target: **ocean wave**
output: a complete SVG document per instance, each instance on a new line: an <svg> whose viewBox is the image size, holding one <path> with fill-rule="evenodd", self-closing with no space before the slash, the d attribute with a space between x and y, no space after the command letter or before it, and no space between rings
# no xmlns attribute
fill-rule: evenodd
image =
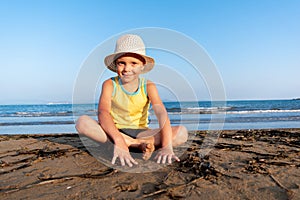
<svg viewBox="0 0 300 200"><path fill-rule="evenodd" d="M70 124L74 124L74 121L34 121L30 122L8 122L0 123L0 126L25 126L32 125L30 126L35 125L61 125Z"/></svg>
<svg viewBox="0 0 300 200"><path fill-rule="evenodd" d="M284 110L276 109L272 109L270 110L252 110L236 111L229 111L225 113L228 114L253 114L268 113L295 113L299 112L300 114L300 109L290 110Z"/></svg>
<svg viewBox="0 0 300 200"><path fill-rule="evenodd" d="M227 111L232 109L232 107L188 107L186 108L174 108L168 109L167 107L167 111L172 114L208 114L223 113Z"/></svg>
<svg viewBox="0 0 300 200"><path fill-rule="evenodd" d="M69 102L49 102L44 105L73 105Z"/></svg>
<svg viewBox="0 0 300 200"><path fill-rule="evenodd" d="M59 112L20 112L6 113L0 114L0 117L43 117L60 116L72 116L73 114L73 112L71 111L61 111Z"/></svg>
<svg viewBox="0 0 300 200"><path fill-rule="evenodd" d="M271 109L267 110L233 110L233 108L231 107L221 108L217 108L211 107L213 108L186 108L178 110L174 110L170 111L168 109L168 113L172 115L192 114L242 114L240 115L247 114L254 114L273 113L300 113L300 109L290 110Z"/></svg>
<svg viewBox="0 0 300 200"><path fill-rule="evenodd" d="M168 109L167 107L167 112L171 115L176 115L197 114L235 114L240 115L251 114L284 113L300 113L300 109L288 110L273 109L265 110L234 110L234 108L230 107L210 107L206 108L202 107L196 107L194 108L176 108ZM0 117L50 117L71 116L79 116L85 114L93 116L96 116L97 111L93 110L85 110L87 111L82 111L78 113L76 112L69 111L49 112L36 112L24 111L8 113L0 113ZM153 110L150 110L150 114L154 114Z"/></svg>

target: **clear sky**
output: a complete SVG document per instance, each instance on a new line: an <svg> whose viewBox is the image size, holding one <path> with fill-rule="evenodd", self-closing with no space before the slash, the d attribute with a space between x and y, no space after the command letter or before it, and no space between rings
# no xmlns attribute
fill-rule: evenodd
<svg viewBox="0 0 300 200"><path fill-rule="evenodd" d="M185 1L163 0L140 1L136 0L123 1L77 0L0 0L0 104L62 102L71 102L75 80L82 64L92 50L112 36L131 29L147 27L158 27L170 29L180 32L192 38L204 48L215 64L223 80L226 93L228 99L287 99L300 97L300 22L300 0L225 0L189 0Z"/></svg>

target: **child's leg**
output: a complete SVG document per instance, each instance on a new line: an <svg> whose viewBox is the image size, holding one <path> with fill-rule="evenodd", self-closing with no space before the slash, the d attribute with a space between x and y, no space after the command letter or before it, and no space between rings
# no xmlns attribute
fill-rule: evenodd
<svg viewBox="0 0 300 200"><path fill-rule="evenodd" d="M140 144L143 148L143 159L148 160L151 156L156 147L160 148L161 146L161 134L160 129L149 129L138 134L137 139L141 141L146 140ZM181 144L186 142L188 137L188 133L187 129L183 126L173 126L172 129L173 138L172 142L172 146L177 146ZM148 142L151 141L153 142Z"/></svg>
<svg viewBox="0 0 300 200"><path fill-rule="evenodd" d="M187 129L183 126L172 126L172 147L177 146L186 142L188 138L188 133ZM157 146L161 146L161 134L160 129L149 129L149 130L142 132L139 134L138 134L137 138L145 138L154 137L154 145Z"/></svg>
<svg viewBox="0 0 300 200"><path fill-rule="evenodd" d="M154 142L154 137L140 138L136 138L136 139L129 136L121 132L126 143L128 147L139 149L143 154L143 158L144 160L148 160L151 156L155 149Z"/></svg>
<svg viewBox="0 0 300 200"><path fill-rule="evenodd" d="M181 126L176 126L172 127L173 139L172 143L173 147L180 145L184 143L188 140L188 131L185 126L179 125Z"/></svg>
<svg viewBox="0 0 300 200"><path fill-rule="evenodd" d="M76 123L76 128L79 134L84 135L98 142L104 143L108 141L106 140L108 139L106 134L101 127L97 121L88 116L84 115L80 117L79 118Z"/></svg>
<svg viewBox="0 0 300 200"><path fill-rule="evenodd" d="M132 138L122 133L121 133L128 147L136 148L140 149L143 153L143 157L146 161L150 158L152 153L155 149L156 143L160 142L160 134L155 134L159 131L157 130L148 130L139 134L137 139ZM108 141L108 138L106 134L101 127L97 121L88 116L85 115L80 117L79 118L76 123L76 128L79 134L84 135L98 142L104 143ZM176 128L175 132L178 132Z"/></svg>
<svg viewBox="0 0 300 200"><path fill-rule="evenodd" d="M106 134L97 121L88 116L84 115L80 117L79 118L76 123L76 128L79 134L84 135L98 142L104 143L108 141L108 138ZM154 142L153 138L145 139L135 139L125 134L121 133L128 147L138 148L142 150L144 148L143 145L149 143L153 144Z"/></svg>

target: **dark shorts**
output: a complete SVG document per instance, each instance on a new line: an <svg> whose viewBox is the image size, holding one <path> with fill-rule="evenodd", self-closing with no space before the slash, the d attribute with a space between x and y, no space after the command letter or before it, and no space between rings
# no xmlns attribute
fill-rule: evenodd
<svg viewBox="0 0 300 200"><path fill-rule="evenodd" d="M120 132L131 137L136 139L137 135L142 132L146 130L149 130L147 129L119 129Z"/></svg>

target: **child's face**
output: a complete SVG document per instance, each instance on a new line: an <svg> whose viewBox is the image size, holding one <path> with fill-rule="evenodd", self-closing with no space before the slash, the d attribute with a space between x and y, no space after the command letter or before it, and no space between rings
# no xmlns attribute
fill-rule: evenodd
<svg viewBox="0 0 300 200"><path fill-rule="evenodd" d="M129 56L123 56L125 57L121 57L116 60L117 73L120 78L121 78L122 82L123 83L127 83L132 81L138 78L142 71L144 67L144 65L142 61L137 58Z"/></svg>

